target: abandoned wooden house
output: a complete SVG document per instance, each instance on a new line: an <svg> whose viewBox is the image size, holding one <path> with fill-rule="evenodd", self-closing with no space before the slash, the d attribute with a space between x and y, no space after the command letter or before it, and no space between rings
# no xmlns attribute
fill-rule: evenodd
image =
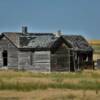
<svg viewBox="0 0 100 100"><path fill-rule="evenodd" d="M48 72L53 71L76 71L89 66L92 68L93 64L93 50L92 48L84 38L84 37L77 35L60 35L60 32L56 33L57 34L51 33L31 33L27 32L27 27L23 27L22 30L22 32L3 32L0 36L0 67L3 68L14 69L25 70L40 71L44 71Z"/></svg>

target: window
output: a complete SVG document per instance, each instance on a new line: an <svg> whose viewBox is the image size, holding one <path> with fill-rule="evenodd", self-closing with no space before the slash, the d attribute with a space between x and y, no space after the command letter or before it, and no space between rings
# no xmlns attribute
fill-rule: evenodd
<svg viewBox="0 0 100 100"><path fill-rule="evenodd" d="M8 64L8 55L7 50L4 50L2 54L3 58L3 66L7 66Z"/></svg>

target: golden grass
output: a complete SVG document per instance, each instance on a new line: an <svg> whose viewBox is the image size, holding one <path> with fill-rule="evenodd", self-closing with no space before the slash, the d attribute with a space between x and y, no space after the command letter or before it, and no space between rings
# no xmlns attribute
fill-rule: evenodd
<svg viewBox="0 0 100 100"><path fill-rule="evenodd" d="M16 84L16 82L23 85L26 84L35 84L33 83L39 84L45 86L43 85L50 86L48 85L58 83L60 84L64 83L65 85L67 84L77 85L81 83L82 83L83 87L85 85L92 86L92 84L96 85L97 84L93 84L96 82L100 84L100 71L98 70L86 70L82 72L72 73L67 72L61 73L37 73L27 72L5 71L0 71L0 82L3 82L9 84ZM59 87L55 88L51 87L44 89L39 89L39 87L30 91L22 91L24 90L17 91L15 87L15 89L3 89L5 90L1 89L0 92L0 100L100 100L100 88L98 89L94 87L94 89L87 89L89 88L84 89L84 87L75 89L73 86L69 89L65 86L65 88ZM90 83L90 84L88 83L89 81ZM25 87L24 87L22 88L27 88ZM83 83L86 82L85 84Z"/></svg>
<svg viewBox="0 0 100 100"><path fill-rule="evenodd" d="M29 92L25 92L9 91L0 91L0 100L2 99L3 100L100 100L100 92L96 93L96 91L92 91L86 90L88 91L78 90L74 90L62 89L64 90L58 89L49 89L47 90L37 90Z"/></svg>
<svg viewBox="0 0 100 100"><path fill-rule="evenodd" d="M89 42L88 40L89 44L94 45L100 45L100 40L89 40Z"/></svg>
<svg viewBox="0 0 100 100"><path fill-rule="evenodd" d="M77 81L81 79L92 79L90 80L97 78L99 80L100 75L100 71L98 70L85 70L82 72L72 73L68 72L64 72L58 73L60 72L52 73L41 73L27 72L23 72L19 71L19 72L8 70L9 71L0 71L0 79L3 79L4 81L15 82L17 81L25 83L36 82L47 83L58 82L62 81L63 82L68 82Z"/></svg>

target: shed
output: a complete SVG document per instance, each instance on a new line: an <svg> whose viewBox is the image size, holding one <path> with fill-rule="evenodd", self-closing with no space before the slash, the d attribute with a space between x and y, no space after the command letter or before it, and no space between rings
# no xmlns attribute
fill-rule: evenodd
<svg viewBox="0 0 100 100"><path fill-rule="evenodd" d="M91 47L83 36L75 35L61 35L58 37L53 33L28 33L25 27L25 31L19 32L3 32L0 36L0 68L5 68L5 67L9 69L27 70L36 71L44 71L48 72L53 71L75 71L86 68L93 68L93 51L92 47Z"/></svg>

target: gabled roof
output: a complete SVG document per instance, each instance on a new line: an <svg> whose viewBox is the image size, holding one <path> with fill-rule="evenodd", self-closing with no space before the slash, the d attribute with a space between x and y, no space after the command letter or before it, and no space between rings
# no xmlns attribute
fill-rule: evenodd
<svg viewBox="0 0 100 100"><path fill-rule="evenodd" d="M8 38L17 48L24 48L22 49L29 48L27 49L34 48L32 49L39 48L48 48L50 49L52 47L58 47L60 44L61 43L63 42L67 45L74 50L75 50L79 51L77 50L89 51L93 51L92 47L91 47L85 39L85 38L79 35L63 35L59 37L57 37L52 33L26 33L26 34L15 32L4 32L6 33L2 33L1 37L4 36Z"/></svg>
<svg viewBox="0 0 100 100"><path fill-rule="evenodd" d="M55 42L57 39L54 35L53 33L29 33L25 34L16 32L5 32L1 34L1 37L4 36L8 38L17 48L50 48L52 46L53 42Z"/></svg>
<svg viewBox="0 0 100 100"><path fill-rule="evenodd" d="M74 50L78 50L91 51L94 49L92 48L84 37L80 35L63 35L62 37L68 42L69 42L72 47Z"/></svg>

